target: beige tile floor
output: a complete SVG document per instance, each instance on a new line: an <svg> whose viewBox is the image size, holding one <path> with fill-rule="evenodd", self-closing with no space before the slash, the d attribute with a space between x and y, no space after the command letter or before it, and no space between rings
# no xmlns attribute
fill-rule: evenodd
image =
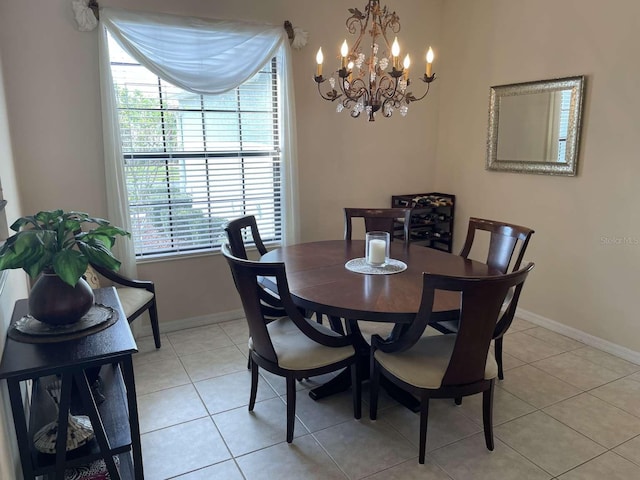
<svg viewBox="0 0 640 480"><path fill-rule="evenodd" d="M405 479L462 480L504 479L613 480L640 479L640 366L626 361L517 318L504 342L505 380L498 382L494 400L495 450L489 453L482 437L481 396L466 397L460 407L448 400L431 400L426 465L417 463L418 416L382 395L377 421L368 420L368 391L365 383L363 395L363 419L354 421L349 391L315 403L307 394L308 389L327 380L327 376L299 383L294 443L285 443L285 418L284 381L265 372L261 378L255 411L247 412L250 376L246 368L246 325L240 320L163 335L163 349L155 350L150 336L138 340L139 352L134 358L142 439L145 479L156 480L173 478L181 480L340 479L400 480Z"/></svg>

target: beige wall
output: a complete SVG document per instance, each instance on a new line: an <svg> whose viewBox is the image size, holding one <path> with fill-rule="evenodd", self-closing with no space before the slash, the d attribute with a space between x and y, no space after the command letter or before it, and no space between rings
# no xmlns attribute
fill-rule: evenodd
<svg viewBox="0 0 640 480"><path fill-rule="evenodd" d="M2 194L0 198L4 198L8 203L5 211L0 214L0 242L8 237L4 213L7 218L15 218L21 215L20 204L14 168L4 90L2 61L0 55L0 182ZM6 382L2 381L0 385L0 478L8 480L19 478L20 472L17 449L9 405L9 399ZM10 322L15 300L26 297L27 293L25 274L21 271L4 271L5 279L0 272L0 358L4 349L6 332Z"/></svg>
<svg viewBox="0 0 640 480"><path fill-rule="evenodd" d="M640 4L632 0L618 0L607 4L593 0L501 0L393 1L403 21L402 39L409 45L436 45L438 81L427 100L412 106L409 118L379 119L374 125L334 113L334 106L320 100L311 79L316 48L323 44L325 53L338 50L346 14L345 2L255 1L182 2L113 0L109 5L206 16L276 22L288 19L310 32L310 45L294 55L299 149L299 175L302 240L333 238L342 236L342 206L386 205L390 194L433 189L458 194L457 231L463 233L468 215L500 218L536 228L529 256L539 263L522 300L525 309L640 352L634 277L638 267L640 246L625 244L623 239L640 240L638 209L633 207L637 172L635 130L640 109L635 80L639 71L634 62L639 33ZM102 216L106 214L95 34L76 31L68 0L10 1L0 3L0 47L5 67L5 83L16 169L25 213L47 208L80 208ZM579 74L588 76L578 177L570 179L484 171L489 86ZM227 270L217 256L142 265L140 275L157 281L163 322L229 311L238 308Z"/></svg>
<svg viewBox="0 0 640 480"><path fill-rule="evenodd" d="M538 264L528 283L520 303L524 309L636 351L640 352L638 276L640 269L640 210L638 206L638 126L640 122L640 94L636 83L640 70L637 61L637 47L640 42L640 3L635 0L598 1L594 0L447 0L444 4L440 105L437 188L458 194L457 227L462 232L470 215L501 219L533 227L536 231L527 256ZM557 177L484 171L489 86L582 74L587 76L586 102L577 178ZM458 235L456 242L459 246L464 237Z"/></svg>
<svg viewBox="0 0 640 480"><path fill-rule="evenodd" d="M312 79L315 51L322 44L329 64L332 49L337 52L349 2L282 0L191 1L111 0L108 5L222 18L240 18L281 23L285 18L310 31L310 46L294 55L298 128L302 240L341 237L343 206L386 205L391 194L434 189L458 195L456 249L460 246L469 215L499 218L537 229L527 257L538 264L526 287L521 306L529 311L640 352L638 279L640 259L640 218L636 191L640 171L636 131L640 121L640 97L635 83L640 71L636 61L640 34L640 3L635 0L596 1L592 0L395 0L391 2L403 21L401 37L407 45L436 45L438 81L427 100L413 106L408 118L379 119L374 125L334 113L334 107L318 99ZM0 55L3 61L10 139L0 90L0 172L11 218L40 209L77 208L102 216L106 211L102 156L96 34L76 31L69 0L8 0L0 3ZM588 76L578 176L571 179L484 171L489 86L581 74ZM162 322L223 312L239 307L227 272L219 256L142 265L140 275L157 281ZM12 272L0 305L0 325L5 332L14 298L26 295L22 273ZM0 414L0 477L12 478L11 444L1 432L9 419ZM18 209L17 186L23 191L22 210ZM12 170L15 163L17 187Z"/></svg>
<svg viewBox="0 0 640 480"><path fill-rule="evenodd" d="M335 105L319 99L312 77L315 71L315 53L321 44L326 56L326 68L332 62L346 33L344 26L350 4L340 0L317 2L293 0L227 0L213 2L156 0L111 0L108 5L133 9L280 23L287 19L310 32L310 41L306 49L293 53L297 114L302 240L340 238L343 233L342 206L388 206L392 194L429 190L433 184L437 117L437 99L441 83L437 81L426 100L410 107L410 122L401 118L381 119L370 125L364 118L356 120L335 113ZM96 215L105 215L106 205L103 174L97 52L97 32L80 32L75 28L70 0L10 0L0 3L0 47L4 57L7 95L18 178L25 193L23 203L25 212L57 208L82 209ZM157 286L161 322L201 316L240 308L228 270L217 255L199 258L141 265L139 276L155 280ZM419 64L428 44L439 46L442 0L394 0L393 5L402 19L401 41L416 48L412 53L415 64Z"/></svg>

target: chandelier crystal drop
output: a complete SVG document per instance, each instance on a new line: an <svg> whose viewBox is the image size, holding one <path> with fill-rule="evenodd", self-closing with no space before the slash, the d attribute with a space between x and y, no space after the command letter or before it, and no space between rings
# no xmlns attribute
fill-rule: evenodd
<svg viewBox="0 0 640 480"><path fill-rule="evenodd" d="M400 61L400 48L396 34L401 30L399 18L395 11L390 11L387 6L381 7L379 0L369 0L363 12L356 8L349 8L350 15L345 22L349 33L357 36L351 48L345 39L340 50L341 64L339 69L329 76L329 89L323 93L321 86L327 79L322 74L324 56L321 47L316 54L317 71L314 77L321 97L327 101L338 101L336 112L348 111L353 118L359 117L362 112L366 112L369 121L374 121L378 110L385 117L391 117L394 111L398 110L403 117L407 115L410 103L421 100L426 97L431 83L436 79L432 69L434 54L430 46L426 55L425 74L420 78L426 85L426 90L422 96L416 97L409 88L412 84L409 77L410 57L406 55L401 66ZM366 44L365 38L370 38L370 43ZM393 35L394 41L389 42Z"/></svg>

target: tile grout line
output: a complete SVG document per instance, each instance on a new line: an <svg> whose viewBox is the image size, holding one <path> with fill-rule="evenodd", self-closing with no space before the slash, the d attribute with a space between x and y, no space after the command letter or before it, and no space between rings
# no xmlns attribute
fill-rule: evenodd
<svg viewBox="0 0 640 480"><path fill-rule="evenodd" d="M578 434L588 439L601 446L605 451L582 463L560 474L555 476L543 468L498 437L498 439L508 447L533 464L550 475L554 478L565 474L593 460L610 452L626 460L635 465L639 465L635 462L616 452L613 450L624 444L640 437L640 434L632 437L610 448L600 444L561 421L544 411L545 409L557 404L586 393L618 410L631 415L635 418L639 418L638 416L626 410L596 396L591 394L592 391L623 379L627 378L635 382L639 380L628 378L639 372L632 372L628 374L624 374L618 378L587 390L575 386L558 377L535 366L532 363L566 353L570 353L574 351L589 346L586 345L572 349L532 362L526 362L513 355L517 360L525 362L521 366L528 365L565 383L579 389L581 392L566 398L542 407L537 407L533 405L506 389L504 389L505 391L514 397L535 409L534 411L525 414L519 415L507 421L497 425L498 426L511 422L536 412L541 412ZM190 384L196 391L197 396L204 406L215 427L230 455L242 477L246 479L246 477L237 462L237 458L278 445L285 442L280 442L273 445L263 447L252 452L248 452L237 457L233 455L213 418L213 414L210 413L200 393L196 387L195 382L191 376L187 371L180 356L176 354L176 358L180 359L180 364L186 373L189 380L189 383L182 385L178 385L165 388L152 392L147 392L141 396L143 396L169 389L176 388ZM311 435L314 440L321 448L332 460L337 467L339 471L343 473L347 478L351 478L346 473L318 440L315 436L315 433L334 427L334 425L321 429L313 433L296 413L297 420L310 432L305 435ZM435 465L449 477L454 478L440 465L431 456L432 453L442 448L446 448L458 442L468 438L474 435L479 435L483 432L476 433L468 435L448 444L440 446L436 449L427 453L434 465ZM401 437L413 445L413 443L408 439L393 425L387 421L386 423ZM617 376L618 372L602 366L586 358L575 355L577 357L590 363L601 367L616 374ZM267 379L263 377L263 379L283 402L285 402L281 395L276 390ZM372 476L384 471L388 470L408 460L404 460L397 464L387 467L382 470L373 473L368 476ZM197 380L202 381L233 374L239 372L228 372L223 375L219 375L205 379ZM480 425L464 412L460 412L468 420L481 427ZM192 471L196 471L227 461L226 459L207 466ZM175 425L179 425L204 418L204 416L189 420L185 422L181 422ZM531 335L527 335L529 336L553 346L558 346ZM526 330L536 328L536 325L513 333L521 332L526 334ZM232 341L233 345L241 352L244 358L244 353L240 349L236 343ZM297 394L308 391L308 387L305 387L303 390L297 391ZM170 478L177 478L191 472L184 472L179 475ZM346 420L343 422L339 422L338 425L352 420ZM146 433L154 432L163 429L157 429ZM223 330L226 336L229 338L231 337ZM173 349L173 344L169 341L169 342ZM241 408L246 407L246 404L245 406L236 407ZM225 411L235 410L233 408ZM615 358L619 358L613 355L611 356ZM510 369L505 371L507 372L513 369ZM193 352L197 354L201 352ZM216 412L220 414L224 412ZM166 429L170 427L162 427ZM214 350L214 348L209 350Z"/></svg>

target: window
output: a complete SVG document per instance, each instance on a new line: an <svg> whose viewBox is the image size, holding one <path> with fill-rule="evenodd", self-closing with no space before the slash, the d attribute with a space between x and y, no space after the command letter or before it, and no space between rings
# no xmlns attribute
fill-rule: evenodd
<svg viewBox="0 0 640 480"><path fill-rule="evenodd" d="M559 130L558 137L558 151L557 162L565 162L566 154L566 146L568 133L571 102L572 90L562 90L560 93Z"/></svg>
<svg viewBox="0 0 640 480"><path fill-rule="evenodd" d="M225 238L222 226L230 219L247 214L255 214L262 238L267 242L280 241L282 236L281 183L279 136L278 66L275 58L269 62L252 78L232 91L219 95L197 95L173 86L150 72L124 52L113 40L109 45L112 75L116 93L125 173L136 257L184 254L218 249Z"/></svg>

